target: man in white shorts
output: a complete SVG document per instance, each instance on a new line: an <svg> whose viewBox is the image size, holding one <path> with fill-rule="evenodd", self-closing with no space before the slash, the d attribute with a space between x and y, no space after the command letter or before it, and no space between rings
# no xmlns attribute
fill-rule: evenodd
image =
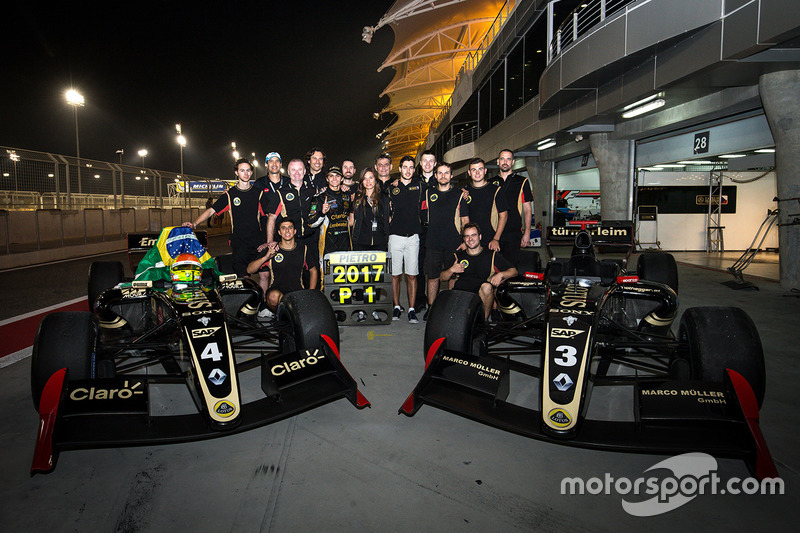
<svg viewBox="0 0 800 533"><path fill-rule="evenodd" d="M419 272L418 258L419 254L419 235L422 230L420 218L420 208L423 197L423 189L419 177L414 174L415 161L412 157L406 156L400 160L400 178L390 182L388 189L388 196L390 203L390 218L388 247L392 257L392 280L394 309L393 320L399 320L403 311L400 301L400 286L401 276L405 274L409 304L408 319L411 324L418 323L414 306L417 289L417 276Z"/></svg>

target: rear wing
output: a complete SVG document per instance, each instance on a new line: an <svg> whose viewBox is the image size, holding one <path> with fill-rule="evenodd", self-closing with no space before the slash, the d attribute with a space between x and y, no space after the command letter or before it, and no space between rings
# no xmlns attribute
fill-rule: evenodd
<svg viewBox="0 0 800 533"><path fill-rule="evenodd" d="M609 251L626 254L626 258L633 252L634 240L634 230L632 221L622 220L607 220L602 222L594 221L571 221L568 226L547 226L545 236L545 248L550 259L555 259L551 246L573 246L576 234L584 229L590 233L593 243L602 251Z"/></svg>
<svg viewBox="0 0 800 533"><path fill-rule="evenodd" d="M127 233L127 246L129 261L131 266L132 272L136 272L139 263L143 256L156 244L161 232L145 232L141 233ZM208 248L208 237L206 231L199 231L195 230L195 235L203 247Z"/></svg>

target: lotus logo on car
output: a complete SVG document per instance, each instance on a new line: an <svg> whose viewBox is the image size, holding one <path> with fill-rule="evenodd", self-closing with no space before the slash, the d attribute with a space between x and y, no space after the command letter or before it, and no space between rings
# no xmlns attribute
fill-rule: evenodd
<svg viewBox="0 0 800 533"><path fill-rule="evenodd" d="M214 407L214 411L221 417L226 418L232 416L236 409L229 401L225 400L220 400Z"/></svg>

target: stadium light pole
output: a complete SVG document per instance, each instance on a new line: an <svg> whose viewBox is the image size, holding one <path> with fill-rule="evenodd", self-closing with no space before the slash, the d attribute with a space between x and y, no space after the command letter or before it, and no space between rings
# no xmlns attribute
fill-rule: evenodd
<svg viewBox="0 0 800 533"><path fill-rule="evenodd" d="M188 200L189 189L189 185L184 175L183 153L183 149L187 143L186 138L182 134L182 129L181 124L176 124L176 130L178 134L177 141L180 147L180 176L183 181L186 188L186 192L184 206L186 207Z"/></svg>
<svg viewBox="0 0 800 533"><path fill-rule="evenodd" d="M144 166L145 168L145 158L148 154L148 151L145 149L140 149L137 153L142 159L142 165L141 174L144 175L145 173ZM146 197L146 189L144 186L142 192L144 197L145 195Z"/></svg>
<svg viewBox="0 0 800 533"><path fill-rule="evenodd" d="M82 191L80 166L81 168L80 155L79 133L78 122L78 107L84 106L85 102L84 96L72 87L65 92L65 99L69 105L73 106L75 127L76 141L77 172L78 174L78 194Z"/></svg>

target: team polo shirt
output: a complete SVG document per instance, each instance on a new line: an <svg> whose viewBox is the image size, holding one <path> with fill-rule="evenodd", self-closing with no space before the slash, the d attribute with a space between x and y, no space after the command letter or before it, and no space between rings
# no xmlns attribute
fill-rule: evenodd
<svg viewBox="0 0 800 533"><path fill-rule="evenodd" d="M457 290L463 290L471 292L477 292L482 284L488 282L494 274L507 270L513 266L501 254L484 247L479 255L470 255L467 250L460 250L454 253L455 262L460 262L465 269L463 273L459 273L453 288Z"/></svg>
<svg viewBox="0 0 800 533"><path fill-rule="evenodd" d="M277 289L283 294L303 289L304 288L302 278L303 270L309 270L306 259L306 246L302 244L296 243L294 247L290 249L285 249L280 246L276 255L259 268L263 271L265 268L270 271L272 282L270 289Z"/></svg>
<svg viewBox="0 0 800 533"><path fill-rule="evenodd" d="M303 185L299 189L290 183L285 187L280 189L272 197L267 207L267 213L272 214L282 219L291 219L295 224L297 232L297 238L301 239L313 234L321 214L321 199L317 196L315 188Z"/></svg>
<svg viewBox="0 0 800 533"><path fill-rule="evenodd" d="M389 235L410 236L420 234L422 229L420 218L420 209L423 198L423 184L415 174L407 185L402 180L398 179L396 184L388 184L391 215L389 230Z"/></svg>
<svg viewBox="0 0 800 533"><path fill-rule="evenodd" d="M261 219L267 211L269 193L252 186L244 192L234 185L219 197L212 206L216 214L230 213L231 221L231 229L230 242L231 246L259 246L266 241L265 236L261 228Z"/></svg>
<svg viewBox="0 0 800 533"><path fill-rule="evenodd" d="M461 243L461 217L469 216L469 205L463 197L461 189L451 186L450 190L442 192L437 188L432 187L426 190L422 207L423 211L423 217L427 218L428 223L427 236L427 246L432 249L448 251L455 250Z"/></svg>
<svg viewBox="0 0 800 533"><path fill-rule="evenodd" d="M499 213L508 211L506 200L499 187L491 183L488 183L482 187L475 187L471 184L467 186L470 218L470 222L477 223L480 229L482 238L481 245L486 247L493 238L496 231L499 218Z"/></svg>
<svg viewBox="0 0 800 533"><path fill-rule="evenodd" d="M533 201L533 196L530 184L529 179L514 173L504 180L501 176L496 176L491 183L501 188L505 197L508 208L507 222L503 234L503 239L516 239L521 237L524 226L523 215L523 204Z"/></svg>

